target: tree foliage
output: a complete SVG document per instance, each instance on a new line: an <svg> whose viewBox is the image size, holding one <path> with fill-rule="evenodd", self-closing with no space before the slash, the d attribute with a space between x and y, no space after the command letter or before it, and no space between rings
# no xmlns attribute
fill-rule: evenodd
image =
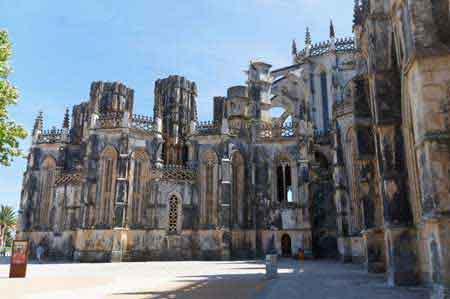
<svg viewBox="0 0 450 299"><path fill-rule="evenodd" d="M15 227L16 223L16 215L14 211L11 207L2 205L1 207L0 205L0 247L6 246L6 242L9 235L11 238L11 232L14 227Z"/></svg>
<svg viewBox="0 0 450 299"><path fill-rule="evenodd" d="M9 118L8 111L8 106L15 105L18 99L18 92L14 86L7 80L7 78L11 71L8 61L12 53L11 43L9 41L7 32L3 30L0 30L0 164L3 165L8 166L14 157L22 156L23 154L19 147L19 139L26 138L27 134L23 127L17 124Z"/></svg>

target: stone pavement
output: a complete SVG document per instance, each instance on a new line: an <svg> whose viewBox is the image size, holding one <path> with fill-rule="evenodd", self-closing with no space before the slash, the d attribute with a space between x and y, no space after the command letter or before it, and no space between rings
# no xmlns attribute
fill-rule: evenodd
<svg viewBox="0 0 450 299"><path fill-rule="evenodd" d="M302 263L294 260L282 260L279 278L269 281L264 279L265 265L260 261L203 262L198 261L97 264L30 264L27 279L8 279L8 265L0 265L0 298L17 299L69 299L73 298L94 299L104 298L109 299L156 299L205 298L209 299L250 298L264 299L281 298L304 298L333 299L340 298L351 299L355 298L393 299L398 298L417 299L428 298L426 290L421 288L390 288L384 281L382 276L368 274L359 266L327 261L310 261Z"/></svg>

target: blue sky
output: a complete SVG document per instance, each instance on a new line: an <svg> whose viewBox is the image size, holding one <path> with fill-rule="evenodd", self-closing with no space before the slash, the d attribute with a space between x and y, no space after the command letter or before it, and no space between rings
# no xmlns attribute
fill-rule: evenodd
<svg viewBox="0 0 450 299"><path fill-rule="evenodd" d="M353 0L162 0L97 1L89 0L70 1L66 0L0 0L0 28L7 29L13 44L14 55L11 61L14 71L10 78L20 91L21 97L18 105L10 109L11 117L31 130L35 116L40 109L44 111L44 127L61 126L65 107L74 105L88 97L90 83L95 80L121 81L135 90L135 109L139 114L152 115L154 80L173 74L183 75L199 85L198 111L200 120L212 119L212 96L225 95L227 87L245 83L244 71L251 59L261 59L271 64L276 68L288 65L291 61L291 40L296 38L299 49L303 47L304 34L306 26L310 27L314 43L327 39L330 17L334 21L338 37L351 36ZM24 159L18 159L8 168L0 166L0 203L17 207L20 196L22 176L26 164ZM31 144L29 138L21 144L26 151Z"/></svg>

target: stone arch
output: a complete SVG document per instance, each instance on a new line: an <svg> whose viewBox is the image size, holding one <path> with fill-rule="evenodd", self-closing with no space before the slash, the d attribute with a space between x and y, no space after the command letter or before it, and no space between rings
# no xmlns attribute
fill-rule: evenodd
<svg viewBox="0 0 450 299"><path fill-rule="evenodd" d="M202 153L200 163L201 163L200 167L201 195L201 215L200 219L202 224L207 225L217 225L218 221L217 213L218 207L218 200L217 196L218 192L218 177L219 163L218 156L214 150L209 149Z"/></svg>
<svg viewBox="0 0 450 299"><path fill-rule="evenodd" d="M50 224L50 211L53 203L54 195L54 182L56 174L56 159L51 155L47 155L42 158L41 163L40 193L40 197L37 203L38 208L37 209L38 213L37 217L38 219L36 222L40 224L45 228L49 228Z"/></svg>
<svg viewBox="0 0 450 299"><path fill-rule="evenodd" d="M138 226L143 224L144 209L145 199L148 189L148 185L150 173L150 160L149 156L144 149L137 149L132 155L132 174L131 195L128 207L130 208L128 213L129 219L129 224L132 226Z"/></svg>
<svg viewBox="0 0 450 299"><path fill-rule="evenodd" d="M118 153L116 149L112 146L105 147L100 156L100 160L99 171L98 176L100 184L100 192L98 197L96 211L98 214L97 219L97 223L101 225L111 225L112 223L113 214L115 189L116 173Z"/></svg>
<svg viewBox="0 0 450 299"><path fill-rule="evenodd" d="M41 169L45 170L46 169L52 169L56 168L56 159L51 155L45 155L41 160L40 166L41 164Z"/></svg>
<svg viewBox="0 0 450 299"><path fill-rule="evenodd" d="M245 163L244 159L242 155L239 151L235 151L231 156L232 174L232 223L236 226L240 226L244 225L245 220L246 210L249 207L245 201L245 170Z"/></svg>
<svg viewBox="0 0 450 299"><path fill-rule="evenodd" d="M355 88L353 79L346 82L346 83L342 89L342 92L341 97L343 100L344 101L353 101L354 97L354 88Z"/></svg>
<svg viewBox="0 0 450 299"><path fill-rule="evenodd" d="M295 107L292 99L284 95L275 95L271 100L271 104L270 108L272 109L276 108L280 108L284 109L286 113L291 114L291 115L295 113Z"/></svg>

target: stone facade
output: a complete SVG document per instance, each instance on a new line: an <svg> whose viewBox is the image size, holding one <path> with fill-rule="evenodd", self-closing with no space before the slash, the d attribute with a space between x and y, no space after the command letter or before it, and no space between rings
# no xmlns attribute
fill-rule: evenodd
<svg viewBox="0 0 450 299"><path fill-rule="evenodd" d="M404 1L400 0L355 1L354 24L355 43L358 50L355 54L356 76L350 80L344 90L342 102L336 102L333 109L337 144L335 177L345 177L344 184L336 184L335 200L347 203L348 207L346 214L349 229L339 231L339 239L343 244L341 253L348 260L364 260L368 270L374 272L385 272L388 282L393 285L412 285L423 284L432 287L432 298L449 298L450 277L448 268L449 224L449 142L448 79L450 75L449 2L437 0Z"/></svg>
<svg viewBox="0 0 450 299"><path fill-rule="evenodd" d="M44 244L52 257L70 258L79 261L109 261L171 259L211 259L250 258L265 255L272 239L279 254L288 255L296 254L301 248L308 256L313 254L313 231L310 219L312 191L319 189L321 170L329 179L329 192L322 197L332 203L331 160L321 156L325 169L316 160L314 121L311 116L309 83L302 80L304 72L300 65L291 69L288 77L279 71L271 72L269 64L255 61L249 65L247 85L230 87L226 96L214 98L214 119L210 122L198 122L196 108L197 86L181 76L172 76L155 82L154 118L133 114L133 91L121 83L94 82L91 87L89 100L73 107L71 122L67 110L61 129L43 130L43 115L39 113L33 131L33 141L24 178L21 206L20 236L31 240L33 250L39 244ZM330 240L336 238L335 221L331 217L331 228L322 230L321 236L331 231ZM276 107L285 109L280 117L271 117L271 109ZM328 154L331 158L332 147L327 142Z"/></svg>
<svg viewBox="0 0 450 299"><path fill-rule="evenodd" d="M51 255L83 261L112 261L166 259L220 259L257 257L275 249L280 255L292 255L302 248L307 256L340 258L344 261L364 264L370 272L386 272L387 281L394 285L430 285L433 298L449 298L450 274L449 128L450 70L450 24L448 0L355 0L353 38L337 38L331 23L329 41L314 44L308 29L304 48L298 52L295 40L292 46L292 65L274 70L264 62L252 61L248 67L246 85L229 87L226 95L213 98L213 121L197 122L197 85L183 77L173 76L156 81L153 118L133 114L134 91L120 83L93 82L89 100L73 107L71 123L67 111L61 128L43 131L43 116L39 113L33 131L33 141L24 178L20 215L20 237L31 239L32 249L41 242L48 246Z"/></svg>

